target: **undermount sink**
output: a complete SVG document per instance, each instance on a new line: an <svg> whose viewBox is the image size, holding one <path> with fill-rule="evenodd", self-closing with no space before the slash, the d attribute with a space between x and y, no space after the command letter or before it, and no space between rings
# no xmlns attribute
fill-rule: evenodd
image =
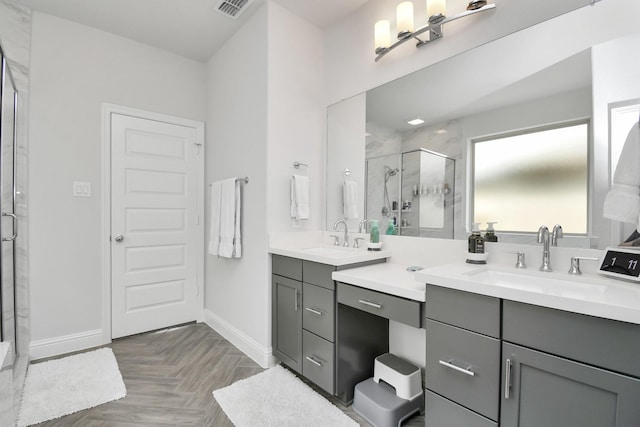
<svg viewBox="0 0 640 427"><path fill-rule="evenodd" d="M304 248L300 250L304 251L303 252L320 256L334 258L340 258L349 257L358 254L358 249L354 248L347 247L333 246L321 246L317 247Z"/></svg>
<svg viewBox="0 0 640 427"><path fill-rule="evenodd" d="M417 280L427 284L530 304L563 310L587 315L640 324L640 285L612 279L598 274L588 273L581 275L569 275L566 271L542 272L535 269L519 269L505 265L473 265L462 262L433 266L417 272L415 276ZM427 300L430 295L427 289Z"/></svg>
<svg viewBox="0 0 640 427"><path fill-rule="evenodd" d="M472 281L478 283L503 287L541 292L551 295L582 298L588 296L593 296L600 295L606 292L607 287L601 284L589 283L584 277L574 276L569 276L563 277L535 271L506 271L502 269L485 266L462 273Z"/></svg>
<svg viewBox="0 0 640 427"><path fill-rule="evenodd" d="M269 253L297 258L305 260L337 266L342 266L378 260L391 257L391 251L368 251L365 247L359 248L337 246L319 243L306 246L274 246L270 247Z"/></svg>

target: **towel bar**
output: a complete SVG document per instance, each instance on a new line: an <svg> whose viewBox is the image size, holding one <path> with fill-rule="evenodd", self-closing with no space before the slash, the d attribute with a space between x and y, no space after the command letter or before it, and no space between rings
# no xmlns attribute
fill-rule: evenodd
<svg viewBox="0 0 640 427"><path fill-rule="evenodd" d="M245 178L236 178L236 181L244 182L246 184L250 183L249 182L249 178L247 177L243 177ZM211 185L213 184L208 184L209 187L213 186Z"/></svg>

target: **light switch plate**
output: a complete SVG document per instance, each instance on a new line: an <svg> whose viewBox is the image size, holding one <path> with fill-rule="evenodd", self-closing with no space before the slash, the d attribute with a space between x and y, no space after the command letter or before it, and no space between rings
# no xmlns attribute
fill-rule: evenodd
<svg viewBox="0 0 640 427"><path fill-rule="evenodd" d="M76 197L90 197L91 195L91 183L89 182L73 182L73 196Z"/></svg>

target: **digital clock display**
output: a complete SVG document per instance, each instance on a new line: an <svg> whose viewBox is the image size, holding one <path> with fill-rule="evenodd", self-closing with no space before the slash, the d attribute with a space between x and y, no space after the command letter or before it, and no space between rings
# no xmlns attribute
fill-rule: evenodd
<svg viewBox="0 0 640 427"><path fill-rule="evenodd" d="M640 252L623 252L609 249L606 253L601 265L600 271L637 278L640 276Z"/></svg>

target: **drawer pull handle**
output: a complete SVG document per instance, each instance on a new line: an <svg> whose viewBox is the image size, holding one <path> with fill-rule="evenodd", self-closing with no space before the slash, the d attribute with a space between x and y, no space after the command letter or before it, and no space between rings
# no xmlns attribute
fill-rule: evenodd
<svg viewBox="0 0 640 427"><path fill-rule="evenodd" d="M365 305L376 308L377 309L381 309L383 305L375 303L368 301L359 299L358 302Z"/></svg>
<svg viewBox="0 0 640 427"><path fill-rule="evenodd" d="M310 362L314 364L319 367L322 367L322 363L309 356L304 357Z"/></svg>
<svg viewBox="0 0 640 427"><path fill-rule="evenodd" d="M439 360L440 364L446 367L462 373L473 377L475 374L472 370L471 372L471 367L467 368L463 368L455 365L451 363L453 361L451 360L447 361Z"/></svg>
<svg viewBox="0 0 640 427"><path fill-rule="evenodd" d="M314 314L319 316L323 316L324 313L320 311L309 307L305 307L305 310L310 312Z"/></svg>
<svg viewBox="0 0 640 427"><path fill-rule="evenodd" d="M510 399L511 379L511 373L512 363L510 359L506 359L505 366L505 391L504 395L505 399Z"/></svg>

